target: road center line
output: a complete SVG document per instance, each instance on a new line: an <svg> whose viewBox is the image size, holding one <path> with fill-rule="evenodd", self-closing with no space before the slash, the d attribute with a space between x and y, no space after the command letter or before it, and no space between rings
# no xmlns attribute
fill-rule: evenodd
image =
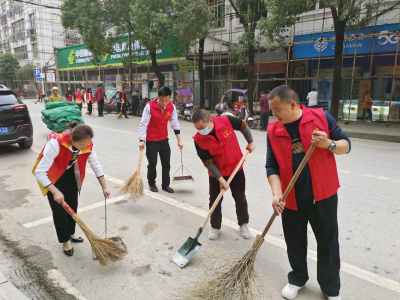
<svg viewBox="0 0 400 300"><path fill-rule="evenodd" d="M341 271L393 291L399 293L400 293L400 282L395 281L357 267L347 263L341 262ZM206 217L207 211L205 211L187 204L165 196L161 194L154 193L146 189L145 188L144 194L152 198L189 212L202 217ZM286 249L286 244L283 240L267 234L264 241L281 248ZM48 219L53 220L50 218L46 218L22 225L27 228L40 225L49 222ZM238 225L233 221L223 218L223 224L231 229L238 230ZM104 205L103 201L87 206L79 210L79 212L87 211ZM122 185L124 181L111 176L105 175L106 180L110 181L117 184ZM317 252L312 250L308 250L307 258L317 261ZM124 199L124 196L119 196L108 201L107 203L115 202ZM250 229L253 235L261 235L261 231L251 228ZM93 170L87 169L87 173L94 174ZM29 224L33 224L35 225L26 226Z"/></svg>

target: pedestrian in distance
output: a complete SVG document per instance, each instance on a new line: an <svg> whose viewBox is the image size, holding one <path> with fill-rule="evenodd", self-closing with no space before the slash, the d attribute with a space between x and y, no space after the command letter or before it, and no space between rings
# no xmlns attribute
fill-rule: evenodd
<svg viewBox="0 0 400 300"><path fill-rule="evenodd" d="M53 87L52 89L52 93L49 98L48 101L49 102L58 102L63 101L62 97L59 95L59 91L58 87Z"/></svg>
<svg viewBox="0 0 400 300"><path fill-rule="evenodd" d="M282 296L287 299L294 299L300 289L304 287L309 278L307 266L307 227L309 222L317 240L317 279L322 291L330 300L339 300L340 282L340 264L337 217L339 180L334 154L339 155L349 153L351 145L349 138L338 125L333 117L321 108L310 109L300 103L297 93L288 86L283 85L273 89L269 95L269 105L277 121L269 124L267 132L267 150L266 169L273 196L272 206L275 212L282 215L282 223L289 261L292 269L288 275L288 283L282 291ZM312 144L316 147L284 203L280 201L293 176Z"/></svg>
<svg viewBox="0 0 400 300"><path fill-rule="evenodd" d="M87 113L90 117L92 115L93 107L93 103L95 103L95 99L92 93L92 89L90 88L88 88L86 93L84 94L84 98L87 104Z"/></svg>
<svg viewBox="0 0 400 300"><path fill-rule="evenodd" d="M119 115L122 109L122 114L126 115L125 116L125 119L129 119L128 115L127 117L127 112L126 89L125 87L121 90L119 90L116 96L117 102L117 108L118 118L120 117Z"/></svg>
<svg viewBox="0 0 400 300"><path fill-rule="evenodd" d="M67 102L72 102L72 97L73 99L71 89L69 86L68 88L65 95L66 101Z"/></svg>
<svg viewBox="0 0 400 300"><path fill-rule="evenodd" d="M373 103L370 95L370 91L367 91L365 94L363 101L363 112L362 119L365 123L366 115L368 112L368 121L371 122L372 122L372 107Z"/></svg>
<svg viewBox="0 0 400 300"><path fill-rule="evenodd" d="M85 177L86 167L88 161L101 186L104 197L108 198L110 194L107 188L102 168L97 158L92 141L94 134L92 128L85 124L79 124L75 121L68 124L71 130L69 133L57 134L53 134L51 138L40 153L35 165L33 169L33 173L37 180L43 196L47 196L49 203L53 213L53 219L59 243L63 243L63 251L67 256L71 256L75 253L71 243L80 243L85 241L75 233L76 224L72 217L66 212L62 206L65 201L76 213L78 206L78 196Z"/></svg>
<svg viewBox="0 0 400 300"><path fill-rule="evenodd" d="M138 105L139 107L139 101L140 95L139 90L136 90L136 92L132 94L132 115L135 116L137 115Z"/></svg>
<svg viewBox="0 0 400 300"><path fill-rule="evenodd" d="M307 98L309 102L308 104L308 108L318 108L318 91L317 93L316 88L312 88L311 92L309 92Z"/></svg>
<svg viewBox="0 0 400 300"><path fill-rule="evenodd" d="M160 157L162 168L162 189L169 193L174 193L174 190L170 186L170 163L171 151L168 140L168 130L167 125L169 120L177 139L179 149L183 150L183 144L181 140L180 129L176 108L170 100L172 92L169 87L163 87L159 89L157 98L147 103L144 108L139 130L139 146L142 151L146 148L146 154L148 161L148 171L147 176L149 187L152 192L158 192L156 181L157 174L156 170L158 154Z"/></svg>
<svg viewBox="0 0 400 300"><path fill-rule="evenodd" d="M98 108L98 116L100 117L104 117L103 113L104 105L104 101L107 100L105 92L101 84L98 84L98 87L96 91L95 92L95 98L97 102Z"/></svg>
<svg viewBox="0 0 400 300"><path fill-rule="evenodd" d="M83 95L80 88L77 88L76 92L74 94L74 100L79 109L82 110Z"/></svg>
<svg viewBox="0 0 400 300"><path fill-rule="evenodd" d="M260 111L260 123L261 131L266 131L268 127L269 119L269 111L268 94L267 94L263 91L260 93L261 97L259 101Z"/></svg>
<svg viewBox="0 0 400 300"><path fill-rule="evenodd" d="M254 143L252 135L245 121L233 116L212 117L207 110L200 109L195 111L192 117L192 121L195 127L198 131L193 137L197 153L209 173L209 207L211 208L222 189L228 190L230 188L236 205L236 212L241 236L245 239L249 239L251 234L248 228L249 218L248 205L245 193L245 174L243 168L241 167L231 182L230 186L227 184L227 180L243 157L238 141L237 137L234 130L240 131L245 138L248 144L246 148L251 153L256 147ZM215 209L211 217L211 230L208 235L209 240L216 240L220 233L222 221L222 203L223 197Z"/></svg>

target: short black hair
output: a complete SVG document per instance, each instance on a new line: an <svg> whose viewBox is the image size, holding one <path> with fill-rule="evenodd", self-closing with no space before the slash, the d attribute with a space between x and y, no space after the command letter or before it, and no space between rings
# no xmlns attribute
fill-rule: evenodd
<svg viewBox="0 0 400 300"><path fill-rule="evenodd" d="M87 91L88 94L89 92L90 90L90 94L92 92L92 88L88 88Z"/></svg>
<svg viewBox="0 0 400 300"><path fill-rule="evenodd" d="M312 88L312 91L316 91L316 88Z"/></svg>
<svg viewBox="0 0 400 300"><path fill-rule="evenodd" d="M99 87L103 85L99 83L98 86Z"/></svg>
<svg viewBox="0 0 400 300"><path fill-rule="evenodd" d="M266 94L265 91L261 91L260 94L262 95Z"/></svg>
<svg viewBox="0 0 400 300"><path fill-rule="evenodd" d="M161 87L158 91L158 96L164 97L171 96L172 92L170 88L166 86Z"/></svg>
<svg viewBox="0 0 400 300"><path fill-rule="evenodd" d="M291 100L295 101L297 104L301 104L297 93L291 88L287 85L282 85L273 89L269 94L269 100L271 100L275 98L275 97L279 97L282 103L289 104Z"/></svg>
<svg viewBox="0 0 400 300"><path fill-rule="evenodd" d="M203 109L198 109L193 113L192 118L192 122L194 123L198 123L196 122L202 121L206 123L208 123L211 118L211 116L209 112L207 110Z"/></svg>

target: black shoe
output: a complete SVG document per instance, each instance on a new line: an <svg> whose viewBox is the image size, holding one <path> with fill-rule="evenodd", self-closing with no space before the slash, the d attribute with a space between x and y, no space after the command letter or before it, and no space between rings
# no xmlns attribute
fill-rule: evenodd
<svg viewBox="0 0 400 300"><path fill-rule="evenodd" d="M104 117L104 115L100 115L99 117Z"/></svg>
<svg viewBox="0 0 400 300"><path fill-rule="evenodd" d="M65 250L63 250L66 255L69 256L73 256L74 252L74 250L72 247L71 249L67 251Z"/></svg>
<svg viewBox="0 0 400 300"><path fill-rule="evenodd" d="M151 191L154 192L158 192L158 189L156 185L155 184L153 185L149 185Z"/></svg>
<svg viewBox="0 0 400 300"><path fill-rule="evenodd" d="M75 239L71 238L71 241L75 243L80 243L84 242L84 238L83 240L80 236L78 239Z"/></svg>
<svg viewBox="0 0 400 300"><path fill-rule="evenodd" d="M125 119L129 119L129 117L125 116Z"/></svg>
<svg viewBox="0 0 400 300"><path fill-rule="evenodd" d="M168 186L163 186L162 189L167 192L170 193L174 193L174 190Z"/></svg>

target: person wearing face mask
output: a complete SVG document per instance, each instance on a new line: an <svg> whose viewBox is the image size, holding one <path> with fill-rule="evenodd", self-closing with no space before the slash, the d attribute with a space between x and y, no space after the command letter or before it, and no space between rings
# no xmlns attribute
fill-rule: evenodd
<svg viewBox="0 0 400 300"><path fill-rule="evenodd" d="M277 120L267 127L267 148L266 169L273 196L272 206L275 212L282 215L282 223L289 261L292 269L288 276L288 283L282 291L282 296L287 299L294 299L309 279L307 265L307 226L309 222L315 234L318 247L317 272L318 283L329 300L339 300L340 280L339 272L340 266L337 213L339 181L334 154L339 155L349 153L351 146L349 138L338 125L333 117L321 108L314 108L310 109L300 103L297 93L288 86L284 85L272 90L269 94L269 105ZM316 145L315 149L288 196L285 202L280 202L282 195L312 144Z"/></svg>
<svg viewBox="0 0 400 300"><path fill-rule="evenodd" d="M143 151L146 147L146 154L148 161L148 170L147 177L150 189L153 192L158 192L158 189L156 185L156 178L157 174L156 170L157 162L157 156L160 156L162 167L162 189L169 193L174 193L174 190L170 186L170 161L171 151L168 140L168 121L170 121L171 126L175 133L178 143L179 149L183 150L183 145L180 134L180 128L176 108L170 100L172 92L169 87L162 87L158 92L158 97L152 101L148 102L144 108L139 130L139 148Z"/></svg>
<svg viewBox="0 0 400 300"><path fill-rule="evenodd" d="M47 196L49 203L53 213L53 219L59 243L63 243L64 253L68 256L72 256L74 253L71 242L80 243L85 240L75 234L75 228L76 224L72 217L66 212L62 206L65 201L76 213L78 205L78 194L85 177L86 165L88 161L101 186L104 197L108 198L110 194L106 186L104 174L93 147L92 139L94 135L92 128L89 126L75 121L68 124L71 129L70 133L57 134L53 134L40 154L33 169L33 173L37 180L43 196Z"/></svg>
<svg viewBox="0 0 400 300"><path fill-rule="evenodd" d="M236 204L236 211L241 238L249 239L251 234L248 228L249 219L247 199L245 193L245 176L242 166L237 173L229 186L226 181L232 173L243 156L234 130L240 131L243 135L248 143L246 148L251 153L256 147L254 143L252 135L245 121L235 117L231 116L211 117L208 111L200 109L195 111L192 117L192 121L195 127L198 131L193 137L197 153L199 157L209 172L209 207L211 208L221 190L231 188L232 195ZM217 240L221 228L222 218L221 200L211 216L211 230L208 235L209 240Z"/></svg>

